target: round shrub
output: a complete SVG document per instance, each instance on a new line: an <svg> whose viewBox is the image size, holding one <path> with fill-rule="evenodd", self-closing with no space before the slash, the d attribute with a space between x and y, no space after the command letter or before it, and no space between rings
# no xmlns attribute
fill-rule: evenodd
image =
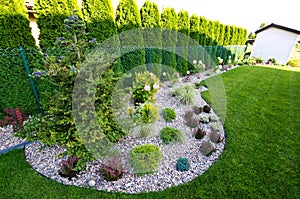
<svg viewBox="0 0 300 199"><path fill-rule="evenodd" d="M159 163L162 157L162 154L159 146L156 146L152 144L147 144L143 145L139 145L134 147L130 152L130 159L129 159L131 167L134 169L134 173L141 175L149 173L154 173L157 169L159 165Z"/></svg>
<svg viewBox="0 0 300 199"><path fill-rule="evenodd" d="M203 112L208 113L210 113L211 109L208 105L204 105L206 106L203 106Z"/></svg>
<svg viewBox="0 0 300 199"><path fill-rule="evenodd" d="M176 170L181 172L186 171L188 171L190 166L189 162L187 158L179 158L177 161L176 166Z"/></svg>
<svg viewBox="0 0 300 199"><path fill-rule="evenodd" d="M176 118L176 113L174 109L172 108L166 108L164 109L163 110L163 116L167 123L168 122L172 122L172 120Z"/></svg>
<svg viewBox="0 0 300 199"><path fill-rule="evenodd" d="M160 132L160 137L163 141L165 144L169 144L171 142L182 142L183 140L183 135L181 131L175 128L169 127L164 127Z"/></svg>

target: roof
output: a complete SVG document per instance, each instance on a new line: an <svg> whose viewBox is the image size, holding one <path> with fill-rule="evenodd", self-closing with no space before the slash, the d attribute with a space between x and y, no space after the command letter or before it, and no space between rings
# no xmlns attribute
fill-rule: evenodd
<svg viewBox="0 0 300 199"><path fill-rule="evenodd" d="M276 28L290 32L294 33L299 35L300 33L300 31L295 29L290 28L283 26L272 23L268 25L256 31L255 30L255 34L257 34L267 29L272 27Z"/></svg>

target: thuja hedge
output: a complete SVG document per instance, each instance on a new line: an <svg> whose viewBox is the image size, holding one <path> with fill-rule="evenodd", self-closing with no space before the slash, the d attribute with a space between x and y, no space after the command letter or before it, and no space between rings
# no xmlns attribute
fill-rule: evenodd
<svg viewBox="0 0 300 199"><path fill-rule="evenodd" d="M117 29L114 18L114 12L111 1L109 0L83 0L83 6L82 11L85 23L87 28L88 33L88 37L91 41L94 38L96 38L97 42L101 42L110 37L116 34L117 34Z"/></svg>
<svg viewBox="0 0 300 199"><path fill-rule="evenodd" d="M190 19L187 11L183 11L183 10L178 13L178 17L177 22L178 32L182 33L183 34L187 36L185 37L180 37L180 39L177 39L177 44L176 42L178 52L181 52L181 56L182 55L187 58L188 56L189 37L190 31ZM176 68L180 74L186 74L186 73L188 69L188 64L187 60L177 55L176 58L176 64L177 64Z"/></svg>
<svg viewBox="0 0 300 199"><path fill-rule="evenodd" d="M0 8L0 48L13 48L21 46L28 47L35 47L35 42L33 37L31 34L31 30L29 26L29 21L27 11L25 6L24 1L14 0L2 0L0 3L1 10Z"/></svg>
<svg viewBox="0 0 300 199"><path fill-rule="evenodd" d="M65 25L63 23L65 19L76 11L78 16L82 16L79 8L77 0L36 0L34 5L35 15L37 19L37 24L40 30L39 39L41 48L53 47L57 37L62 37Z"/></svg>
<svg viewBox="0 0 300 199"><path fill-rule="evenodd" d="M9 108L14 108L18 107L24 110L29 115L33 114L41 112L40 111L33 93L33 89L32 88L27 74L25 68L20 52L18 48L11 49L0 50L0 61L1 65L0 70L0 80L1 78L0 91L1 95L0 102L0 109ZM24 52L32 75L34 69L39 69L43 70L44 65L43 62L43 57L37 48L28 48L23 50ZM46 105L46 100L41 93L42 91L50 89L49 86L38 79L33 78L35 86L37 91L40 96L41 103Z"/></svg>
<svg viewBox="0 0 300 199"><path fill-rule="evenodd" d="M176 34L177 28L177 15L174 9L175 8L165 8L161 15L161 22L163 30L162 31L162 42L163 48L169 48L171 52L175 52L176 50L176 42L177 38ZM176 67L176 54L167 51L163 51L162 57L162 64L169 66L175 69ZM173 30L173 32L167 31L164 30Z"/></svg>
<svg viewBox="0 0 300 199"><path fill-rule="evenodd" d="M141 28L141 19L137 4L134 0L121 0L117 7L116 14L116 21L118 32L119 33L129 30L134 29ZM121 72L125 72L137 66L145 64L145 50L133 50L133 51L122 56L121 59L123 71ZM130 33L124 34L120 34L119 37L121 46L128 47L132 46L139 49L143 48L143 36L141 31L134 31L134 35L128 34Z"/></svg>
<svg viewBox="0 0 300 199"><path fill-rule="evenodd" d="M162 47L162 35L160 31L151 31L150 28L153 28L160 29L161 25L159 8L156 4L148 1L146 1L141 8L140 12L141 18L141 24L144 29L143 32L143 38L145 43L153 45L160 47ZM162 61L162 51L159 49L151 49L151 52L149 48L147 48L145 53L146 63L155 63L160 64ZM152 67L147 66L149 70L155 73L155 74L160 75L161 69L160 65L156 65L156 67L155 68L152 64Z"/></svg>

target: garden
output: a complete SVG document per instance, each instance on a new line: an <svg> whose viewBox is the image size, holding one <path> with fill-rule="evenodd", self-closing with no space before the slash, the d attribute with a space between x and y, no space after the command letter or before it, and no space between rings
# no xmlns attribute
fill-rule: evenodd
<svg viewBox="0 0 300 199"><path fill-rule="evenodd" d="M124 15L133 4L137 15L136 3L122 0L117 10L114 32L101 39L94 35L96 25L91 25L91 4L84 0L86 6L82 13L73 13L62 19L62 35L57 36L41 31L41 49L27 46L0 51L4 83L0 88L8 96L2 98L0 104L4 111L1 115L0 126L1 145L0 150L0 176L1 197L40 198L126 198L130 197L167 198L230 198L234 197L265 198L297 198L299 193L299 158L296 154L300 147L298 142L300 95L299 67L276 66L276 59L270 59L266 64L259 58L243 58L243 46L226 45L243 43L243 30L236 27L236 31L226 31L230 27L195 16L190 17L183 11L177 15L173 9L165 9L156 27L165 26L169 29L146 29L149 18L158 14L144 15L148 10L157 11L155 4L147 2L142 6L139 27L129 26ZM218 27L218 34L201 36L200 24L205 22L210 27ZM183 27L170 28L172 20L178 24L187 19L189 26L197 25L187 33ZM37 13L41 24L48 24L43 12ZM233 39L224 44L225 32ZM37 10L42 8L41 0L37 5ZM26 70L20 68L24 64Z"/></svg>

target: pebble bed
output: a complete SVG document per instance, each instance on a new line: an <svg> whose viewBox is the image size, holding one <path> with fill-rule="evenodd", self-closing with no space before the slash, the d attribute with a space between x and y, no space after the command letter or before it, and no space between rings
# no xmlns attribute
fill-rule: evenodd
<svg viewBox="0 0 300 199"><path fill-rule="evenodd" d="M158 128L153 128L151 136L144 138L138 138L133 134L126 137L114 145L121 153L123 159L128 160L129 152L134 146L150 143L155 145L160 146L163 157L161 161L160 165L155 173L142 176L135 175L131 172L126 172L121 179L114 181L105 181L99 171L101 164L101 160L97 160L87 163L86 170L82 171L75 177L70 180L67 178L61 177L58 173L61 163L67 157L59 157L59 155L66 150L59 146L48 147L36 141L25 146L25 151L26 159L37 172L55 181L68 185L73 185L83 187L91 187L100 190L104 190L110 192L122 192L131 194L143 192L160 191L172 186L176 186L190 181L207 170L218 158L224 149L225 145L225 133L223 128L219 133L224 138L222 142L214 144L216 151L209 156L202 155L200 151L201 142L210 140L209 134L211 133L210 123L200 125L208 132L203 139L198 140L193 137L193 130L185 125L184 114L188 107L180 104L175 98L171 96L172 85L164 84L155 96L156 104L159 108L161 118L154 124ZM181 130L185 134L184 143L179 143L163 144L158 135L161 128L167 126L173 127ZM177 116L175 120L170 123L166 123L162 116L162 108L171 107L175 109ZM176 170L175 165L178 158L182 157L188 158L191 167L188 171L181 172ZM191 76L189 81L194 83L199 82L208 77L203 74L200 74ZM198 90L198 100L197 105L202 106L207 103L201 97L201 92L206 89L202 87ZM217 115L211 110L211 114ZM184 79L179 80L184 82ZM222 125L219 120L218 123Z"/></svg>
<svg viewBox="0 0 300 199"><path fill-rule="evenodd" d="M17 145L22 143L25 142L25 139L22 139L14 136L13 127L11 125L1 128L0 126L0 151L4 150Z"/></svg>

